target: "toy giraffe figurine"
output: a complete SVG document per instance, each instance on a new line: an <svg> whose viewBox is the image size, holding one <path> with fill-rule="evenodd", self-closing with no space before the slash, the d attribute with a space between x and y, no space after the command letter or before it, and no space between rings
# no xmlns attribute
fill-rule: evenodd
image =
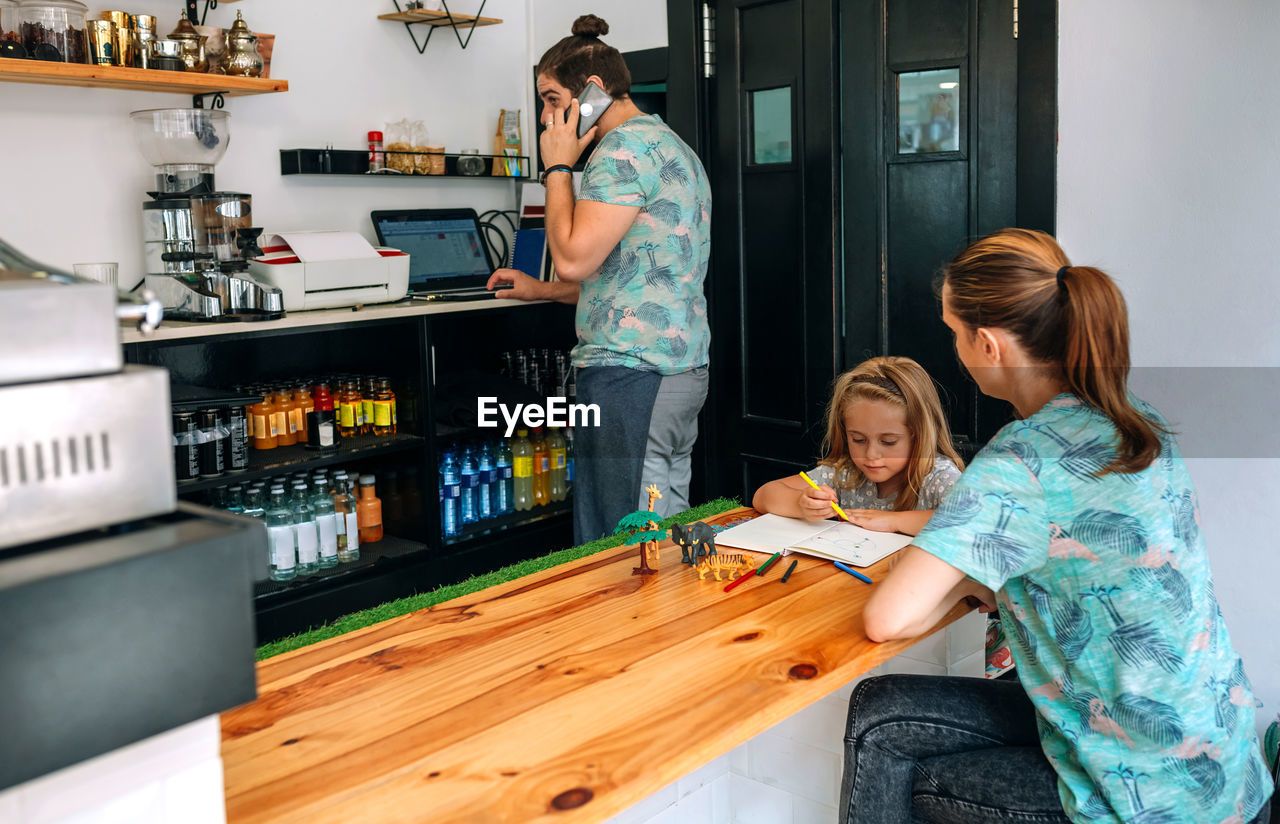
<svg viewBox="0 0 1280 824"><path fill-rule="evenodd" d="M644 558L651 560L656 567L660 561L659 540L652 540L642 544L642 554ZM644 489L648 494L648 511L653 513L656 500L663 498L655 484L651 484ZM659 530L657 521L650 520L647 525L648 529L652 531Z"/></svg>

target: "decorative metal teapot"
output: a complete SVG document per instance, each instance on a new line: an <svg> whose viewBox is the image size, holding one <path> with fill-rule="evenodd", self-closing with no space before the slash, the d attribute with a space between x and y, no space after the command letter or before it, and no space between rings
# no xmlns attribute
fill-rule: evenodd
<svg viewBox="0 0 1280 824"><path fill-rule="evenodd" d="M226 37L226 53L222 63L227 75L254 77L260 76L264 65L263 60L258 50L258 37L249 29L242 16L241 12L237 10L237 16Z"/></svg>
<svg viewBox="0 0 1280 824"><path fill-rule="evenodd" d="M199 34L186 15L184 10L176 27L168 36L169 40L178 41L181 45L180 57L186 67L186 71L195 72L206 72L208 67L205 55L205 37Z"/></svg>

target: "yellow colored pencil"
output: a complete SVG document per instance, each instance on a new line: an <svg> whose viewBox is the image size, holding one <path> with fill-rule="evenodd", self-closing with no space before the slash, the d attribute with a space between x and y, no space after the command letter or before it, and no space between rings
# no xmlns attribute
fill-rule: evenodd
<svg viewBox="0 0 1280 824"><path fill-rule="evenodd" d="M820 490L819 485L814 482L803 470L799 474L803 480L816 490ZM838 515L847 521L850 520L846 513L841 509L835 501L831 501L831 506Z"/></svg>

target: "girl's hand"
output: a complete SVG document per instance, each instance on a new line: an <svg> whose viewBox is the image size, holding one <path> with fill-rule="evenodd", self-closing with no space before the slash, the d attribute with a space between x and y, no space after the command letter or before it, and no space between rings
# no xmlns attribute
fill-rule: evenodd
<svg viewBox="0 0 1280 824"><path fill-rule="evenodd" d="M845 509L851 523L868 530L883 532L896 532L900 531L896 512L888 511L861 509Z"/></svg>
<svg viewBox="0 0 1280 824"><path fill-rule="evenodd" d="M809 520L824 520L832 517L836 514L831 504L838 499L835 490L828 485L823 485L816 489L806 485L800 492L798 504L802 517Z"/></svg>
<svg viewBox="0 0 1280 824"><path fill-rule="evenodd" d="M583 151L597 135L598 127L594 126L581 138L576 137L579 118L579 102L574 98L566 110L544 109L543 114L545 128L539 139L540 151L543 167L548 168L557 165L574 165Z"/></svg>

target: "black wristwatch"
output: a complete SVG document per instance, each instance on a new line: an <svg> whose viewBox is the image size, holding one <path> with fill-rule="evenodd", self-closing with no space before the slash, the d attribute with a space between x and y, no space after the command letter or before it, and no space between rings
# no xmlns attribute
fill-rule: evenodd
<svg viewBox="0 0 1280 824"><path fill-rule="evenodd" d="M548 177L552 173L558 171L564 171L569 173L572 175L573 170L571 165L566 164L557 164L545 169L540 176L539 181L544 186Z"/></svg>

